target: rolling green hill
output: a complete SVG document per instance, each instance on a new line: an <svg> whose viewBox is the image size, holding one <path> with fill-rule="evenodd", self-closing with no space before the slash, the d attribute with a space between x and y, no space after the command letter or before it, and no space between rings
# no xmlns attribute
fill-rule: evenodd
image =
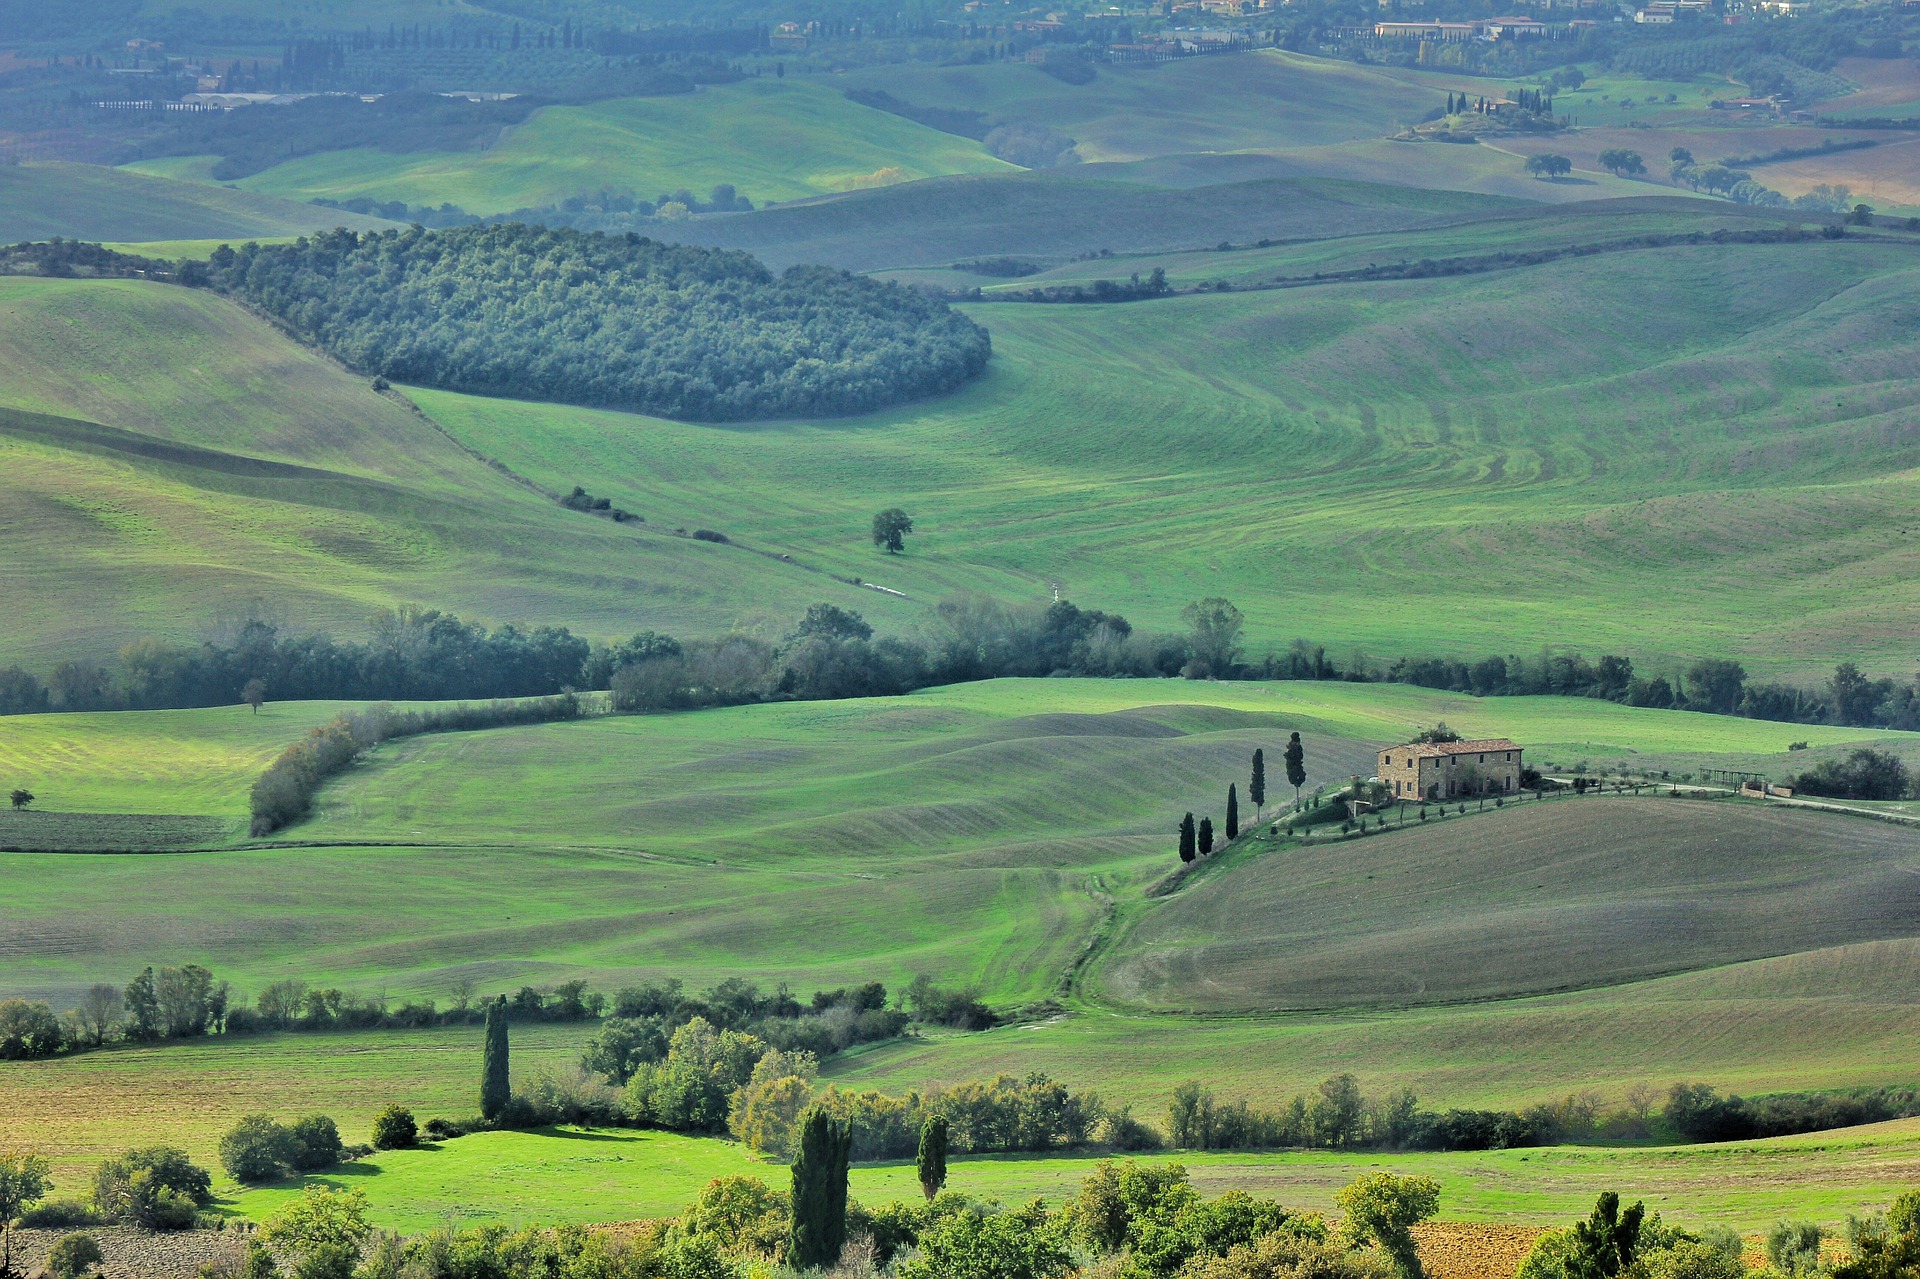
<svg viewBox="0 0 1920 1279"><path fill-rule="evenodd" d="M381 219L329 210L274 197L196 182L182 182L94 165L35 163L0 166L0 242L56 238L131 242L210 238L259 239L301 234L342 225L359 230L392 226Z"/></svg>
<svg viewBox="0 0 1920 1279"><path fill-rule="evenodd" d="M261 846L151 857L1 853L0 952L8 955L8 990L55 996L159 962L203 961L247 996L279 976L441 1000L462 976L487 989L587 975L604 988L641 975L791 981L799 989L926 972L1008 1002L1056 996L1065 1006L998 1030L876 1044L832 1063L836 1083L892 1089L1037 1068L1156 1117L1175 1083L1201 1076L1225 1095L1273 1104L1343 1069L1372 1089L1409 1086L1432 1105L1505 1105L1683 1077L1749 1091L1911 1082L1910 1038L1920 1032L1911 893L1866 887L1910 861L1920 834L1855 819L1673 799L1568 798L1322 847L1239 848L1168 899L1143 894L1172 864L1170 819L1185 807L1211 813L1253 749L1302 731L1314 784L1366 769L1372 749L1442 717L1468 733L1510 732L1543 759L1578 754L1643 767L1757 756L1785 769L1789 737L1820 751L1876 739L1857 730L1805 728L1558 698L1475 699L1398 686L1008 679L874 701L789 704L435 736L391 744L324 792L317 819ZM112 1052L0 1071L0 1100L30 1090L33 1140L72 1160L165 1123L197 1149L223 1126L211 1095L278 1110L330 1109L354 1125L400 1094L424 1110L464 1110L474 1031L468 1029L359 1036L297 1036ZM241 785L275 733L295 733L330 707L270 707L257 719L243 710L18 718L0 770L34 784L45 807L237 815ZM1109 992L1175 1007L1268 1007L1313 984L1362 1009L1221 1017L1108 1007ZM519 1069L566 1065L584 1030L516 1029ZM1377 942L1377 959L1325 975L1336 925ZM1587 961L1596 989L1544 995L1569 958ZM1670 926L1678 910L1747 924L1745 935ZM1425 988L1355 981L1390 965ZM64 748L60 770L30 771ZM1912 734L1879 741L1911 754Z"/></svg>
<svg viewBox="0 0 1920 1279"><path fill-rule="evenodd" d="M703 197L712 186L727 182L754 201L788 200L875 184L956 173L1014 171L975 143L851 102L835 86L767 78L705 88L696 94L545 108L483 152L393 154L362 148L291 160L238 182L244 189L293 199L369 197L432 206L450 202L479 215L557 203L569 197L602 189L629 190L646 199L684 187ZM141 172L191 179L204 179L207 161L190 158L147 161L129 167Z"/></svg>
<svg viewBox="0 0 1920 1279"><path fill-rule="evenodd" d="M1669 671L1681 655L1736 654L1753 670L1813 672L1845 657L1900 671L1918 595L1908 585L1903 517L1917 454L1903 422L1914 401L1912 329L1900 321L1919 259L1908 243L1691 246L1620 253L1453 279L1348 284L1104 307L981 305L969 310L994 333L995 366L975 388L938 403L850 422L795 423L743 437L659 421L424 393L418 401L458 438L551 485L591 467L684 521L728 509L727 529L926 600L962 585L1035 596L1056 582L1072 598L1163 627L1196 595L1226 595L1247 612L1253 651L1302 635L1380 656L1420 649L1514 653L1567 642L1629 654ZM864 524L874 507L898 502L920 521L909 554L881 562L864 549ZM1397 259L1428 256L1413 237L1375 246Z"/></svg>
<svg viewBox="0 0 1920 1279"><path fill-rule="evenodd" d="M704 629L788 617L816 597L885 613L886 598L773 559L673 535L673 524L620 525L570 512L463 451L416 414L219 297L151 284L11 278L0 282L0 349L10 370L0 404L0 436L0 580L14 603L0 658L47 669L67 658L98 658L149 634L191 640L250 612L283 619L292 629L363 634L372 611L415 600L490 619L567 623L594 635L625 636L646 625Z"/></svg>

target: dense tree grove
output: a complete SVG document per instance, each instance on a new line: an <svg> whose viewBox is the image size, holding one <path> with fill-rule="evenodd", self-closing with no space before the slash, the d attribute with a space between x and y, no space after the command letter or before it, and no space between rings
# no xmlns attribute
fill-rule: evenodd
<svg viewBox="0 0 1920 1279"><path fill-rule="evenodd" d="M472 393L600 406L705 421L862 412L952 390L984 370L991 349L987 332L973 321L918 292L822 267L794 267L779 277L746 254L565 230L503 225L365 234L340 229L281 246L222 247L214 256L205 281L266 311L303 338L367 374Z"/></svg>

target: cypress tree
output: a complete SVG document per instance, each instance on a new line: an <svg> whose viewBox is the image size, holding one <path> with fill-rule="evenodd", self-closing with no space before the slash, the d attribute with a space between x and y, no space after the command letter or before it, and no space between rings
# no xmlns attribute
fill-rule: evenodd
<svg viewBox="0 0 1920 1279"><path fill-rule="evenodd" d="M1194 860L1196 853L1196 836L1194 815L1189 811L1184 817L1179 827L1179 854L1182 861L1189 863Z"/></svg>
<svg viewBox="0 0 1920 1279"><path fill-rule="evenodd" d="M1249 791L1249 799L1256 804L1256 824L1263 819L1263 810L1265 795L1264 754L1262 749L1256 749L1252 758L1252 768Z"/></svg>
<svg viewBox="0 0 1920 1279"><path fill-rule="evenodd" d="M799 1154L791 1165L792 1187L792 1222L789 1243L789 1265L798 1270L825 1268L837 1262L845 1241L848 1168L851 1139L851 1128L834 1123L823 1108L813 1107L803 1119Z"/></svg>
<svg viewBox="0 0 1920 1279"><path fill-rule="evenodd" d="M1226 839L1230 841L1238 837L1239 831L1237 784L1230 784L1226 810L1225 831Z"/></svg>
<svg viewBox="0 0 1920 1279"><path fill-rule="evenodd" d="M1200 819L1198 830L1198 851L1201 856L1209 855L1212 851L1214 830L1210 817Z"/></svg>
<svg viewBox="0 0 1920 1279"><path fill-rule="evenodd" d="M1304 766L1304 754L1299 732L1293 732L1290 737L1289 743L1284 752L1284 758L1288 782L1296 789L1296 811L1299 806L1299 796L1306 777Z"/></svg>
<svg viewBox="0 0 1920 1279"><path fill-rule="evenodd" d="M480 1103L483 1117L490 1121L496 1120L504 1111L510 1099L508 1018L505 996L501 995L486 1008L485 1035Z"/></svg>
<svg viewBox="0 0 1920 1279"><path fill-rule="evenodd" d="M936 1115L927 1119L922 1131L916 1160L919 1180L927 1199L930 1203L944 1186L947 1178L947 1163L949 1124L944 1117Z"/></svg>

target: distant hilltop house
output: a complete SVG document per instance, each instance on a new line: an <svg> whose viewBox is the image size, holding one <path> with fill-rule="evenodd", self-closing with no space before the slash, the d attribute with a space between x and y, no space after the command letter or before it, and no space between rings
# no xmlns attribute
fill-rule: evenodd
<svg viewBox="0 0 1920 1279"><path fill-rule="evenodd" d="M1411 800L1443 800L1457 797L1516 793L1521 787L1523 748L1505 738L1441 742L1414 742L1388 748L1379 753L1377 775L1396 798Z"/></svg>

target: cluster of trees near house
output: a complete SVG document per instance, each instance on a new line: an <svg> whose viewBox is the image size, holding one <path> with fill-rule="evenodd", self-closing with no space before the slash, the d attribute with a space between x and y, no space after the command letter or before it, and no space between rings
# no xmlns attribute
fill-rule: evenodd
<svg viewBox="0 0 1920 1279"><path fill-rule="evenodd" d="M365 374L466 392L615 408L706 421L861 412L953 390L984 370L992 348L986 331L967 317L917 291L822 267L795 267L778 276L744 253L658 243L635 235L612 236L513 224L366 234L337 229L289 245L222 247L203 270L184 263L175 278L213 286L269 313L301 337Z"/></svg>

